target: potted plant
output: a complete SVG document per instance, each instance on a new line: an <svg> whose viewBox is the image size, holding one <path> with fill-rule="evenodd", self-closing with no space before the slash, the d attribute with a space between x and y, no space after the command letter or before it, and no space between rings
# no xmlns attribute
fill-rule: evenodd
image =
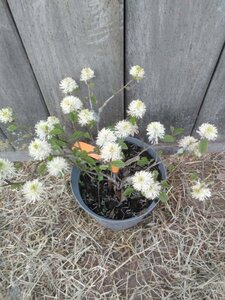
<svg viewBox="0 0 225 300"><path fill-rule="evenodd" d="M29 204L42 199L45 191L44 184L37 178L38 174L43 175L47 173L53 176L62 176L70 170L69 165L72 166L71 179L71 188L75 199L86 212L104 226L114 230L126 229L139 223L153 210L159 201L167 201L167 192L169 188L166 169L163 163L152 146L160 141L175 142L178 135L183 133L183 129L171 127L170 134L166 134L164 126L159 122L151 122L147 125L146 132L150 145L134 137L138 135L138 122L144 115L146 111L146 106L140 99L132 100L127 111L127 118L105 128L100 128L101 116L109 102L113 100L114 96L126 88L130 88L134 82L138 82L144 78L144 69L139 66L133 66L130 70L131 80L110 97L99 107L93 92L95 72L89 68L82 69L80 79L87 87L87 98L82 101L75 95L79 90L78 84L70 77L65 78L61 81L59 86L64 95L60 105L64 114L68 117L72 125L71 130L62 125L57 117L51 116L46 120L39 121L35 126L35 132L36 136L29 145L29 154L37 164L36 169L37 173L36 178L27 182L14 182L16 171L13 163L0 158L0 178L4 186L9 185L13 187L22 187L21 191ZM178 156L182 157L186 154L200 156L206 152L209 140L215 140L217 136L217 129L213 125L206 123L201 125L198 131L200 139L189 136L182 138L179 142ZM193 176L192 196L197 199L203 200L211 196L207 184ZM2 108L0 112L0 122L9 123L9 130L13 131L17 130L11 108Z"/></svg>

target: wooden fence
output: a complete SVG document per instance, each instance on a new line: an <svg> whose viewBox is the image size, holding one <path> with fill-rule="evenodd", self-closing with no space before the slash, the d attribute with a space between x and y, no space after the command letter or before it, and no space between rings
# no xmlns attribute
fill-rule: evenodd
<svg viewBox="0 0 225 300"><path fill-rule="evenodd" d="M11 106L15 112L18 122L32 127L38 120L46 118L49 114L61 116L60 103L62 96L58 88L59 81L66 76L74 77L78 81L81 68L88 65L95 70L96 78L97 99L101 103L128 79L130 67L135 64L143 65L147 77L132 90L123 92L111 103L105 113L103 125L121 119L125 116L127 106L132 99L142 99L149 108L142 123L142 132L147 123L154 120L159 120L167 126L171 125L185 127L185 134L192 134L202 122L211 122L218 126L220 133L220 139L224 140L225 128L225 52L224 48L225 34L225 0L69 0L0 0L0 107ZM9 138L9 132L1 125L0 134L1 139ZM81 96L86 92L81 90Z"/></svg>

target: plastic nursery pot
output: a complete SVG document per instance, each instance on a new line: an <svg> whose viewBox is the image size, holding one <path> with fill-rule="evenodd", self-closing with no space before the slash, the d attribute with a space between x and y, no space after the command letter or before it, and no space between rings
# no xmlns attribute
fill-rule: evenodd
<svg viewBox="0 0 225 300"><path fill-rule="evenodd" d="M71 175L71 188L75 199L78 203L81 208L85 211L98 222L105 227L115 231L127 229L132 227L136 225L145 219L152 211L156 206L159 201L156 198L145 211L140 215L126 219L122 220L116 220L107 218L99 215L94 212L86 205L81 196L80 191L79 183L80 179L80 171L77 167L73 167ZM166 169L163 163L157 155L153 148L149 148L147 151L152 158L154 158L155 162L158 162L158 170L163 181L167 178L167 174ZM125 140L129 143L134 144L142 148L148 148L149 146L148 144L144 143L138 139L129 137Z"/></svg>

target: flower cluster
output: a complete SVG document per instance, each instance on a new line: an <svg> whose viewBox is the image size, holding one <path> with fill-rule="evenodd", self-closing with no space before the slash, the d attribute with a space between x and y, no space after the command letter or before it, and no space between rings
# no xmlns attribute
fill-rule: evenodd
<svg viewBox="0 0 225 300"><path fill-rule="evenodd" d="M135 190L139 191L145 197L149 199L154 199L158 197L162 187L161 186L159 182L154 179L154 177L153 173L145 171L138 171L140 172L136 172L134 176L131 179L132 184Z"/></svg>
<svg viewBox="0 0 225 300"><path fill-rule="evenodd" d="M72 135L68 135L66 128L62 126L60 120L54 116L50 116L45 120L40 120L35 126L35 137L30 143L28 148L31 158L37 162L37 171L47 173L51 176L63 176L69 171L70 163L77 165L82 170L91 176L96 173L99 180L107 179L110 184L114 186L113 190L118 192L117 196L121 194L121 202L124 198L126 189L130 192L138 193L147 199L161 198L165 188L156 173L152 171L154 165L149 158L141 156L142 151L134 157L127 159L125 150L129 149L125 139L139 134L139 122L144 116L147 110L145 103L139 99L131 99L127 112L127 117L114 123L110 127L99 130L99 125L103 109L123 88L127 88L134 81L138 82L145 77L145 70L138 65L134 65L129 71L131 78L125 86L105 101L102 106L98 107L97 102L92 90L95 73L90 67L82 68L80 76L80 85L83 84L87 90L87 97L83 98L75 93L79 93L79 87L76 81L70 76L60 80L59 87L63 94L60 105L62 111L72 123L73 130ZM214 141L218 134L217 128L212 124L204 123L198 129L199 138L187 135L178 141L178 155L193 154L199 157L207 151L208 141ZM166 128L157 120L146 125L146 136L151 144L157 144L161 141L168 142L175 142L178 135L184 131L180 128L171 128L171 134L166 134ZM27 181L23 186L22 192L28 204L46 198L46 189L43 182L35 179ZM197 179L191 189L192 198L202 201L210 197L211 192L207 184ZM17 174L13 163L0 158L0 182L8 182ZM7 107L0 110L0 122L5 124L14 122L13 110ZM93 126L97 131L96 138L93 134ZM126 174L127 178L121 178L122 174ZM85 143L88 138L91 144ZM143 149L145 153L149 149Z"/></svg>

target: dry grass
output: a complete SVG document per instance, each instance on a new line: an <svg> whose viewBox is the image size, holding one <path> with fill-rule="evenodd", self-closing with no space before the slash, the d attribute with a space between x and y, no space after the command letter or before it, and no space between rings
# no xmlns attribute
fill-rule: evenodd
<svg viewBox="0 0 225 300"><path fill-rule="evenodd" d="M123 232L113 232L103 228L81 211L72 198L68 184L69 178L56 180L51 178L48 181L48 200L32 205L27 205L19 192L6 190L1 191L0 214L0 299L24 300L37 299L55 300L68 299L136 299L204 300L213 299L225 299L225 154L219 155L208 155L207 159L199 161L186 161L183 171L179 169L169 178L173 186L168 206L160 204L144 224ZM212 199L204 203L198 203L190 198L188 175L196 168L202 177L209 176L209 180L215 180ZM29 164L24 166L24 175L29 169ZM171 162L173 157L167 158Z"/></svg>

